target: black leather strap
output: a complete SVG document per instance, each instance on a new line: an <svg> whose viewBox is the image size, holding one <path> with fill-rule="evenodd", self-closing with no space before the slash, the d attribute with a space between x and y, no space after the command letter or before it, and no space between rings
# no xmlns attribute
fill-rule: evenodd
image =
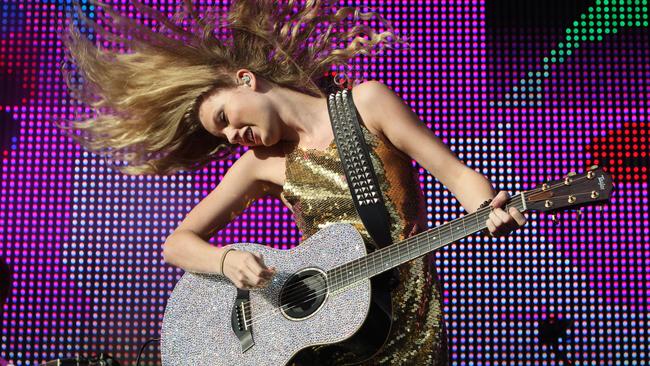
<svg viewBox="0 0 650 366"><path fill-rule="evenodd" d="M370 154L359 123L358 113L352 99L352 93L346 89L329 95L328 100L328 109L337 147L354 203L358 213L366 229L377 245L381 248L393 243L390 233L390 224L388 212L384 203L376 175L370 158Z"/></svg>

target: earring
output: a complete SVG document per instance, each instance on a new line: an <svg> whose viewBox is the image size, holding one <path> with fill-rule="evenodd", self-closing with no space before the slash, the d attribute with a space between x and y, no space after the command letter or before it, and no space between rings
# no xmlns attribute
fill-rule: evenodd
<svg viewBox="0 0 650 366"><path fill-rule="evenodd" d="M241 77L242 81L242 82L248 86L250 86L251 78L249 75L245 75Z"/></svg>

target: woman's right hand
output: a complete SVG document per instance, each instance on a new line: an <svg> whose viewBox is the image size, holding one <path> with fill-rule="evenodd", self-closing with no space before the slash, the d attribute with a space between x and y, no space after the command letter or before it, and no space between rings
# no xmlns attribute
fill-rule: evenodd
<svg viewBox="0 0 650 366"><path fill-rule="evenodd" d="M267 267L264 263L263 258L261 254L237 250L232 250L226 253L226 257L223 263L223 274L232 281L235 286L242 289L265 288L276 273L276 267Z"/></svg>

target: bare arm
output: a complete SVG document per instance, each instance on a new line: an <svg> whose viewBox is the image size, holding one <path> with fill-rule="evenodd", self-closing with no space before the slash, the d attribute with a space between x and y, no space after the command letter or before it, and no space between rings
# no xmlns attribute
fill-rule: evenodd
<svg viewBox="0 0 650 366"><path fill-rule="evenodd" d="M380 83L370 81L357 86L354 92L354 99L367 126L384 136L397 148L415 160L434 176L454 194L466 211L471 212L475 211L481 203L494 196L494 192L489 181L482 175L465 165L450 150L418 117L404 102L387 87Z"/></svg>
<svg viewBox="0 0 650 366"><path fill-rule="evenodd" d="M455 156L445 144L440 141L405 103L387 87L378 82L366 82L356 87L353 94L355 102L364 121L368 127L376 133L384 136L398 149L406 154L416 161L444 184L454 195L458 199L465 210L470 213L476 211L483 202L496 196L490 182L481 174L468 167ZM516 227L524 224L526 219L519 211L513 208L508 214L500 208L505 202L508 195L504 192L496 197L492 206L495 207L487 225L491 233L505 233Z"/></svg>
<svg viewBox="0 0 650 366"><path fill-rule="evenodd" d="M262 163L267 159L274 159L264 156L260 156L251 149L233 164L217 187L196 206L192 209L178 227L166 240L164 244L163 255L166 262L191 272L206 273L218 273L222 257L225 252L225 248L217 248L207 242L213 234L224 227L250 205L250 203L270 193L277 189L274 185L263 179L268 164ZM260 258L246 252L230 252L227 256L230 274L227 270L223 272L239 287L245 284L247 278L252 280L262 274L266 268Z"/></svg>

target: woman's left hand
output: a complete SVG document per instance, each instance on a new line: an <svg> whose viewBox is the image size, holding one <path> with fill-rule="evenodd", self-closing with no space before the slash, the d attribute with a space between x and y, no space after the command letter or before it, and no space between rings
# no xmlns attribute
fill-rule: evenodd
<svg viewBox="0 0 650 366"><path fill-rule="evenodd" d="M507 212L502 209L509 197L509 193L502 191L495 196L490 204L492 210L486 222L487 228L491 236L502 236L524 225L527 221L525 216L516 207L511 207L508 212Z"/></svg>

